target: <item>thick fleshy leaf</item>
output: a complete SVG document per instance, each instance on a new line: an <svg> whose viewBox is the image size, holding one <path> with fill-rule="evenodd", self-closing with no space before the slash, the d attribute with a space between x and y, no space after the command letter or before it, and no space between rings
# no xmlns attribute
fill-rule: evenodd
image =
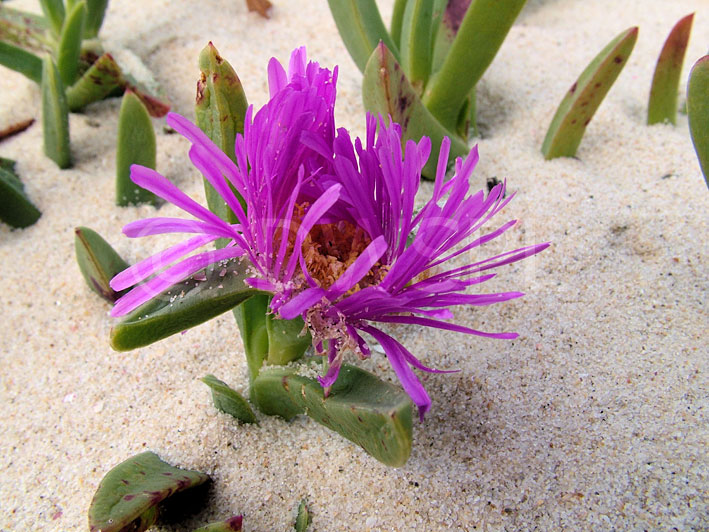
<svg viewBox="0 0 709 532"><path fill-rule="evenodd" d="M89 526L91 532L143 532L153 525L157 517L157 505L174 494L203 484L209 480L208 476L201 472L176 468L163 461L153 452L144 452L119 464L109 471L100 483L89 508Z"/></svg>
<svg viewBox="0 0 709 532"><path fill-rule="evenodd" d="M148 168L155 169L156 163L156 140L152 122L147 110L138 97L132 91L128 90L124 94L119 114L116 159L116 205L123 206L147 203L158 204L158 198L151 192L139 186L130 179L131 165L140 165Z"/></svg>
<svg viewBox="0 0 709 532"><path fill-rule="evenodd" d="M42 77L42 60L33 53L8 43L0 41L0 64L22 74L35 83L40 84Z"/></svg>
<svg viewBox="0 0 709 532"><path fill-rule="evenodd" d="M266 315L266 325L268 337L268 355L266 361L268 365L285 365L301 358L307 349L311 346L312 342L311 336L306 327L304 321L299 317L291 320L277 319L271 314Z"/></svg>
<svg viewBox="0 0 709 532"><path fill-rule="evenodd" d="M266 294L257 294L245 301L233 310L233 313L240 331L246 358L250 384L255 379L268 355L269 344L267 326L267 316L270 297ZM250 397L254 402L253 387L250 387Z"/></svg>
<svg viewBox="0 0 709 532"><path fill-rule="evenodd" d="M677 105L680 75L691 30L694 14L692 13L679 20L671 31L664 45L657 62L652 82L648 106L648 124L668 122L676 125Z"/></svg>
<svg viewBox="0 0 709 532"><path fill-rule="evenodd" d="M123 351L145 346L205 322L233 308L258 292L246 284L245 280L251 275L247 264L234 260L224 264L218 263L159 294L127 315L125 319L116 325L111 332L111 344L114 349Z"/></svg>
<svg viewBox="0 0 709 532"><path fill-rule="evenodd" d="M390 116L393 121L401 125L402 131L402 146L409 139L417 141L423 136L430 137L432 144L431 153L435 155L430 157L423 171L424 177L432 180L435 176L437 157L443 137L448 137L452 140L449 160L466 155L469 150L467 144L455 134L443 127L438 121L426 108L414 89L408 81L400 65L383 43L374 50L365 70L362 89L365 108L375 114L380 114L385 117Z"/></svg>
<svg viewBox="0 0 709 532"><path fill-rule="evenodd" d="M209 374L201 379L211 389L214 406L220 411L230 415L243 423L254 423L257 421L253 411L246 400L236 391L231 388L224 382L216 378L214 375Z"/></svg>
<svg viewBox="0 0 709 532"><path fill-rule="evenodd" d="M404 15L408 1L409 0L395 0L392 15L390 29L390 35L395 45L399 47L401 43L401 38Z"/></svg>
<svg viewBox="0 0 709 532"><path fill-rule="evenodd" d="M105 12L108 6L108 0L86 0L87 6L87 12L86 23L84 29L84 37L89 38L93 38L97 37L104 20Z"/></svg>
<svg viewBox="0 0 709 532"><path fill-rule="evenodd" d="M235 151L236 133L243 133L245 116L248 103L240 79L229 63L220 56L211 41L201 52L199 57L200 79L197 84L197 95L195 107L196 124L232 161L236 162ZM204 182L206 199L210 210L225 220L234 221L224 200L205 178Z"/></svg>
<svg viewBox="0 0 709 532"><path fill-rule="evenodd" d="M111 279L116 275L130 266L98 233L87 227L77 227L75 231L75 252L78 265L85 280L90 289L109 302L113 303L125 292L116 292L109 285Z"/></svg>
<svg viewBox="0 0 709 532"><path fill-rule="evenodd" d="M76 80L78 76L79 60L87 9L84 0L74 5L65 18L61 33L57 50L57 67L65 87L71 86Z"/></svg>
<svg viewBox="0 0 709 532"><path fill-rule="evenodd" d="M432 22L434 0L411 0L406 5L401 33L400 49L402 65L409 81L420 96L431 72Z"/></svg>
<svg viewBox="0 0 709 532"><path fill-rule="evenodd" d="M65 18L65 9L63 0L39 0L43 13L50 24L53 32L56 36L60 36Z"/></svg>
<svg viewBox="0 0 709 532"><path fill-rule="evenodd" d="M444 62L459 30L466 12L472 0L437 0L434 15L435 19L434 24L434 37L432 55L432 72L434 73L438 71Z"/></svg>
<svg viewBox="0 0 709 532"><path fill-rule="evenodd" d="M71 111L77 111L82 109L88 104L105 99L123 88L126 84L120 68L113 58L110 53L103 53L76 82L66 90L68 104Z"/></svg>
<svg viewBox="0 0 709 532"><path fill-rule="evenodd" d="M469 6L457 32L456 36L439 71L432 76L424 92L423 101L430 112L448 129L455 129L461 109L466 99L493 60L526 0L475 0Z"/></svg>
<svg viewBox="0 0 709 532"><path fill-rule="evenodd" d="M296 532L306 532L308 527L312 521L312 517L310 514L305 500L301 500L298 507L297 511L297 515L295 523L294 528Z"/></svg>
<svg viewBox="0 0 709 532"><path fill-rule="evenodd" d="M17 228L22 228L27 227L35 223L41 215L40 211L32 204L24 191L24 187L14 170L14 161L7 159L0 159L0 221Z"/></svg>
<svg viewBox="0 0 709 532"><path fill-rule="evenodd" d="M296 367L268 367L263 369L252 385L254 394L262 411L267 414L278 415L288 420L303 413L362 447L371 455L385 464L395 467L402 466L407 460L411 450L412 438L412 404L408 396L398 387L382 381L370 373L350 365L342 365L338 378L330 390L329 396L325 398L323 389L315 378L302 376Z"/></svg>
<svg viewBox="0 0 709 532"><path fill-rule="evenodd" d="M399 61L399 54L398 47L394 43L383 22L375 0L328 0L331 12L341 37L349 53L359 69L364 72L366 66L372 52L379 43L383 42Z"/></svg>
<svg viewBox="0 0 709 532"><path fill-rule="evenodd" d="M616 36L590 63L571 87L560 104L546 134L542 147L542 152L547 160L559 157L574 157L587 126L607 93L627 62L637 39L638 27L633 27Z"/></svg>
<svg viewBox="0 0 709 532"><path fill-rule="evenodd" d="M194 532L240 532L242 528L243 517L240 515L238 516L234 516L224 521L209 524L194 530Z"/></svg>
<svg viewBox="0 0 709 532"><path fill-rule="evenodd" d="M47 56L43 60L41 89L42 95L42 120L45 154L55 162L62 169L70 167L71 162L68 109L64 87L58 71L51 57Z"/></svg>
<svg viewBox="0 0 709 532"><path fill-rule="evenodd" d="M687 91L687 106L689 126L691 136L707 186L709 186L709 54L697 60L691 71Z"/></svg>
<svg viewBox="0 0 709 532"><path fill-rule="evenodd" d="M0 41L13 44L29 51L40 54L52 51L52 38L50 24L44 16L7 7L6 3L1 3L0 8Z"/></svg>

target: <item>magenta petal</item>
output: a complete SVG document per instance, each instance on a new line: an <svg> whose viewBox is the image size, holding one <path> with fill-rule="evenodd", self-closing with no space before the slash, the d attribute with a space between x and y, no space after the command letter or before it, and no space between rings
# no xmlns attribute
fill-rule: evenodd
<svg viewBox="0 0 709 532"><path fill-rule="evenodd" d="M305 290L283 305L278 309L279 315L284 319L288 320L293 319L301 315L309 308L322 299L325 294L324 290L318 287Z"/></svg>

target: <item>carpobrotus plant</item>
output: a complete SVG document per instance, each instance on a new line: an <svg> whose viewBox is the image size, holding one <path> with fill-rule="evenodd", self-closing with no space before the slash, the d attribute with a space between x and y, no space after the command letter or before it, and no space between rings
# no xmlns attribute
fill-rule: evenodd
<svg viewBox="0 0 709 532"><path fill-rule="evenodd" d="M66 6L62 0L40 0L44 17L0 5L0 64L19 72L40 85L42 94L42 119L45 153L61 168L70 167L71 161L68 113L82 109L90 103L112 96L122 94L128 87L141 99L153 116L164 116L170 108L159 96L160 90L152 79L137 80L120 67L112 54L105 51L98 35L109 0L67 1Z"/></svg>
<svg viewBox="0 0 709 532"><path fill-rule="evenodd" d="M289 418L303 412L355 442L384 463L396 466L404 464L411 449L411 398L422 420L432 402L413 369L435 373L385 330L389 323L411 324L500 339L516 338L516 333L480 331L451 323L452 307L459 305L483 306L519 297L521 292L469 293L468 289L494 278L492 270L541 252L548 244L531 245L471 263L461 262L466 253L502 235L516 223L513 219L479 237L474 235L512 200L501 183L488 192L470 193L470 179L479 156L475 148L465 159L457 158L452 178L445 180L451 141L443 137L437 159L433 196L417 213L413 201L432 148L429 138L402 143L401 127L368 113L365 138L353 140L345 128L335 128L334 113L337 73L306 60L305 49L294 50L287 71L273 58L268 66L270 101L260 109L246 108L242 132L236 132L233 160L200 129L178 114L168 114L167 123L191 142L190 158L228 209L224 218L195 202L164 177L149 168L132 166L132 181L192 215L194 219L150 218L128 224L123 230L128 237L181 232L195 235L123 271L110 282L115 291L133 288L117 302L111 314L127 317L113 329L112 344L119 350L145 345L197 324L241 304L237 314L250 372L251 400L263 412ZM343 364L347 352L367 359L373 343L381 346L408 397L393 386L360 369ZM211 76L202 74L201 98L206 87L214 106L220 101L220 85L203 85ZM206 48L218 68L227 68L212 46ZM216 241L219 249L193 253ZM310 346L318 356L302 358ZM211 127L212 137L228 138Z"/></svg>
<svg viewBox="0 0 709 532"><path fill-rule="evenodd" d="M475 130L476 103L475 86L493 60L526 0L396 0L390 30L386 30L375 0L328 0L338 30L351 56L364 75L362 92L365 107L375 115L389 116L402 127L402 143L427 136L431 139L433 152L437 153L445 136L450 141L449 160L468 154L468 134L471 127ZM434 179L436 172L436 163L433 157L424 168L423 177Z"/></svg>

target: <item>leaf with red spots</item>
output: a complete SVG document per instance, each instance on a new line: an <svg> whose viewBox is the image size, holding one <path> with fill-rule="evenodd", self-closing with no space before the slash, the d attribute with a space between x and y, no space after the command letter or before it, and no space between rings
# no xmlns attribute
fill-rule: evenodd
<svg viewBox="0 0 709 532"><path fill-rule="evenodd" d="M195 471L179 469L169 465L152 452L146 452L128 459L110 470L102 480L89 508L89 526L91 532L120 532L128 529L134 532L143 532L155 523L157 516L157 505L174 494L202 484L209 480L208 475Z"/></svg>
<svg viewBox="0 0 709 532"><path fill-rule="evenodd" d="M648 106L648 114L647 123L652 124L666 122L676 124L677 105L679 81L685 54L691 30L694 14L692 13L679 20L671 31L664 45L657 62L652 82Z"/></svg>
<svg viewBox="0 0 709 532"><path fill-rule="evenodd" d="M241 515L237 516L234 516L222 522L211 523L193 531L196 532L240 532L242 529L242 523L243 519Z"/></svg>
<svg viewBox="0 0 709 532"><path fill-rule="evenodd" d="M587 126L605 96L625 65L637 40L638 28L632 27L615 37L590 63L575 82L562 100L550 125L542 146L542 152L547 160L558 157L570 157L574 156Z"/></svg>

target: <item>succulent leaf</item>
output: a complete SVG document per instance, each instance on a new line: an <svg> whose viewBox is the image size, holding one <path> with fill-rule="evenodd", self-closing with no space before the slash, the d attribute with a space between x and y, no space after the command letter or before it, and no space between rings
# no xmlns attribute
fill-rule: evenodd
<svg viewBox="0 0 709 532"><path fill-rule="evenodd" d="M205 322L233 308L258 292L244 282L251 275L246 264L242 264L238 261L232 261L222 268L221 263L215 264L184 281L176 284L134 310L111 330L111 345L115 350L124 351L145 346Z"/></svg>
<svg viewBox="0 0 709 532"><path fill-rule="evenodd" d="M230 64L220 56L211 41L201 52L199 57L200 79L197 84L197 95L195 108L196 122L200 128L232 161L236 162L235 151L236 134L243 132L245 115L248 104L240 79ZM235 221L224 201L205 178L204 184L207 203L210 210L225 220ZM220 241L219 248L226 242Z"/></svg>
<svg viewBox="0 0 709 532"><path fill-rule="evenodd" d="M691 30L694 14L692 13L679 20L671 31L664 45L657 62L652 82L648 106L648 114L647 123L652 124L666 122L676 124L677 105L680 75Z"/></svg>
<svg viewBox="0 0 709 532"><path fill-rule="evenodd" d="M272 365L285 365L293 361L300 359L308 348L312 345L312 338L302 318L298 317L292 320L275 319L272 314L267 313L266 318L266 328L268 336L268 354L266 360L267 364Z"/></svg>
<svg viewBox="0 0 709 532"><path fill-rule="evenodd" d="M394 43L397 47L401 47L401 38L404 15L408 1L409 0L395 0L393 8L392 17L390 27L390 35Z"/></svg>
<svg viewBox="0 0 709 532"><path fill-rule="evenodd" d="M387 31L377 6L375 0L328 0L329 6L341 37L347 49L360 71L364 71L367 62L374 48L382 41L400 62L398 48Z"/></svg>
<svg viewBox="0 0 709 532"><path fill-rule="evenodd" d="M469 94L493 60L526 0L473 0L465 14L452 44L440 69L431 78L424 93L423 102L429 110L440 122L443 126L451 130L456 127L461 108Z"/></svg>
<svg viewBox="0 0 709 532"><path fill-rule="evenodd" d="M123 293L114 291L109 284L111 279L130 265L97 233L88 227L76 227L75 232L75 250L77 262L81 272L89 288L110 303L114 303Z"/></svg>
<svg viewBox="0 0 709 532"><path fill-rule="evenodd" d="M108 0L86 0L87 6L87 12L86 23L84 29L84 38L93 38L97 37L103 22L108 4Z"/></svg>
<svg viewBox="0 0 709 532"><path fill-rule="evenodd" d="M42 79L42 60L37 56L31 52L27 51L12 44L0 41L0 64L22 74L35 83L40 84Z"/></svg>
<svg viewBox="0 0 709 532"><path fill-rule="evenodd" d="M91 532L121 532L125 531L144 532L157 520L157 505L174 494L205 483L210 479L206 474L196 471L181 469L169 465L152 452L145 452L130 458L111 469L102 480L89 507L89 526Z"/></svg>
<svg viewBox="0 0 709 532"><path fill-rule="evenodd" d="M71 111L77 111L82 109L88 104L105 99L124 87L126 83L122 75L121 69L109 53L105 53L100 56L78 80L70 87L66 91L68 105Z"/></svg>
<svg viewBox="0 0 709 532"><path fill-rule="evenodd" d="M709 186L709 55L705 55L696 62L691 71L687 91L687 108L690 133L707 186Z"/></svg>
<svg viewBox="0 0 709 532"><path fill-rule="evenodd" d="M76 80L78 76L79 60L87 9L84 0L75 5L68 13L64 21L57 50L57 67L65 87L72 85Z"/></svg>
<svg viewBox="0 0 709 532"><path fill-rule="evenodd" d="M116 159L116 204L120 206L134 205L144 203L158 204L158 200L155 195L132 182L130 178L131 166L135 164L155 169L156 163L156 140L152 122L147 110L139 98L132 91L128 90L124 94L119 114Z"/></svg>
<svg viewBox="0 0 709 532"><path fill-rule="evenodd" d="M430 74L431 66L431 58L432 20L434 4L434 0L411 0L406 6L403 22L400 47L402 66L412 86L421 94Z"/></svg>
<svg viewBox="0 0 709 532"><path fill-rule="evenodd" d="M404 74L402 68L384 44L380 43L374 51L364 72L362 89L365 108L375 114L380 114L385 117L389 116L402 127L402 144L411 139L418 141L423 136L431 137L432 144L432 154L423 172L424 177L432 179L435 175L437 157L443 137L448 136L451 140L450 160L467 154L469 150L467 145L463 140L440 124L428 111Z"/></svg>
<svg viewBox="0 0 709 532"><path fill-rule="evenodd" d="M63 0L40 0L40 5L45 16L49 22L53 31L56 36L60 36L65 18L65 9Z"/></svg>
<svg viewBox="0 0 709 532"><path fill-rule="evenodd" d="M43 58L41 89L42 97L42 120L45 154L57 164L61 169L68 168L71 164L69 122L68 116L69 112L63 83L56 66L50 56Z"/></svg>
<svg viewBox="0 0 709 532"><path fill-rule="evenodd" d="M590 63L571 87L561 102L551 123L542 146L542 152L547 160L557 157L570 157L574 156L587 126L605 96L625 65L632 51L638 35L638 27L632 27L615 37Z"/></svg>
<svg viewBox="0 0 709 532"><path fill-rule="evenodd" d="M222 522L211 523L203 527L198 528L193 532L240 532L242 528L243 517L240 515L238 516L234 516Z"/></svg>
<svg viewBox="0 0 709 532"><path fill-rule="evenodd" d="M256 294L245 301L233 310L233 313L240 331L246 358L250 384L255 379L268 355L269 345L267 325L267 316L270 297L266 294ZM250 388L250 399L255 402L253 395L253 388Z"/></svg>
<svg viewBox="0 0 709 532"><path fill-rule="evenodd" d="M308 527L312 523L312 518L307 507L305 500L301 500L298 507L297 511L297 515L295 523L294 528L296 532L306 532Z"/></svg>
<svg viewBox="0 0 709 532"><path fill-rule="evenodd" d="M201 379L211 390L214 406L220 411L230 415L243 423L256 423L256 417L248 403L239 393L231 388L224 382L216 378L214 375L209 374Z"/></svg>
<svg viewBox="0 0 709 532"><path fill-rule="evenodd" d="M17 228L22 228L27 227L35 223L41 215L40 211L31 203L24 190L24 186L14 170L14 161L7 159L0 159L0 221Z"/></svg>
<svg viewBox="0 0 709 532"><path fill-rule="evenodd" d="M434 34L432 56L432 72L434 73L438 71L445 60L448 53L457 34L463 19L471 0L437 0L434 9Z"/></svg>
<svg viewBox="0 0 709 532"><path fill-rule="evenodd" d="M51 35L50 25L44 16L11 8L2 3L0 7L0 41L10 43L35 53L47 53L52 51L55 37Z"/></svg>
<svg viewBox="0 0 709 532"><path fill-rule="evenodd" d="M387 465L398 467L405 463L411 451L412 437L412 404L408 396L398 387L382 381L373 375L359 368L344 364L341 369L338 379L332 387L328 397L324 397L324 390L316 379L299 375L296 367L265 367L253 383L253 392L261 409L267 414L277 415L289 419L303 413L360 446L373 457Z"/></svg>

